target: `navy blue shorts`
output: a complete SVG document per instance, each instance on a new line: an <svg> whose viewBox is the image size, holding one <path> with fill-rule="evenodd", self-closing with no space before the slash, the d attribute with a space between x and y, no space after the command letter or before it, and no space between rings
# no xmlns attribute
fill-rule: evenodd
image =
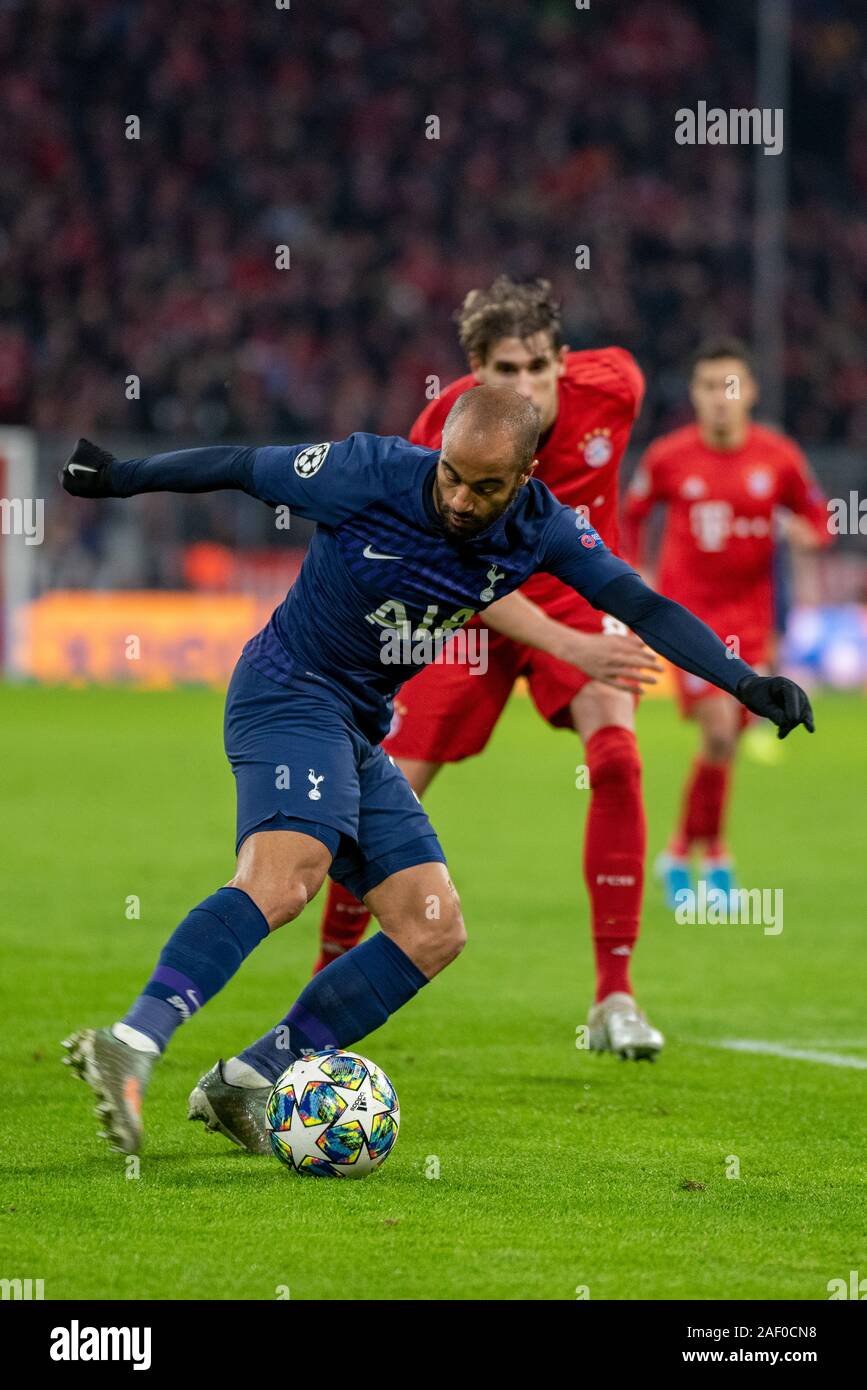
<svg viewBox="0 0 867 1390"><path fill-rule="evenodd" d="M247 836L261 830L294 829L319 839L334 856L329 875L359 898L396 871L426 862L445 862L445 856L424 809L406 779L379 745L375 747L354 727L345 708L325 684L300 676L289 686L280 685L259 672L241 656L227 691L224 725L224 746L236 780L237 798L236 853Z"/></svg>

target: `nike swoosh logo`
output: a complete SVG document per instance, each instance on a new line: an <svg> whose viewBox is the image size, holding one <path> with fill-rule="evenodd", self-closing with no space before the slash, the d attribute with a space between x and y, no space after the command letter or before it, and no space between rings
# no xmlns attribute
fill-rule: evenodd
<svg viewBox="0 0 867 1390"><path fill-rule="evenodd" d="M373 551L369 543L363 551L363 557L370 559L397 560L405 558L401 556L385 554Z"/></svg>
<svg viewBox="0 0 867 1390"><path fill-rule="evenodd" d="M80 472L94 473L99 472L97 468L84 465L77 463L69 463L67 466L67 472L73 476L77 471Z"/></svg>

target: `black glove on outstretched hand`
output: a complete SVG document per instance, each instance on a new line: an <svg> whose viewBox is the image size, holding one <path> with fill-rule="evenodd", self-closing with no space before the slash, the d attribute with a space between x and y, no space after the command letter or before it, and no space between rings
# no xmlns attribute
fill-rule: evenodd
<svg viewBox="0 0 867 1390"><path fill-rule="evenodd" d="M110 478L111 466L117 461L114 456L84 438L80 438L73 451L60 470L58 477L63 488L70 494L82 497L97 498L115 495L111 487Z"/></svg>
<svg viewBox="0 0 867 1390"><path fill-rule="evenodd" d="M770 720L778 726L778 738L783 739L795 728L802 723L810 734L815 730L813 712L807 695L796 683L782 676L763 677L756 675L742 677L736 688L736 697L751 711Z"/></svg>

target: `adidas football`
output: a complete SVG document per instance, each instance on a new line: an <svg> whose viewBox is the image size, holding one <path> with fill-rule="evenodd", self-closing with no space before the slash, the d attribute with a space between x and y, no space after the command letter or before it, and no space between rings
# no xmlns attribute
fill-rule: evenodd
<svg viewBox="0 0 867 1390"><path fill-rule="evenodd" d="M299 1057L276 1081L266 1105L266 1120L274 1155L294 1171L312 1176L341 1177L364 1177L382 1164L396 1143L400 1119L398 1098L390 1080L378 1066L356 1053L338 1049L331 1049Z"/></svg>

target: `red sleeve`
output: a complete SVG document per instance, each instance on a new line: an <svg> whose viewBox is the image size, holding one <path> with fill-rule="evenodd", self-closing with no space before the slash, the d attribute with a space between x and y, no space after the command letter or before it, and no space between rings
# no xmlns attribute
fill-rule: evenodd
<svg viewBox="0 0 867 1390"><path fill-rule="evenodd" d="M640 458L639 464L627 490L622 508L620 552L635 566L641 562L642 527L652 509L662 499L658 463L658 452L655 445L651 445Z"/></svg>
<svg viewBox="0 0 867 1390"><path fill-rule="evenodd" d="M808 521L822 544L829 544L832 538L828 525L827 500L813 474L805 455L797 445L788 440L789 446L783 463L782 482L779 497L780 505Z"/></svg>
<svg viewBox="0 0 867 1390"><path fill-rule="evenodd" d="M639 414L645 390L645 379L640 367L630 352L618 347L608 347L603 349L582 351L570 354L567 360L567 371L581 385L616 398L626 407L630 419L634 420Z"/></svg>
<svg viewBox="0 0 867 1390"><path fill-rule="evenodd" d="M408 437L412 443L429 448L440 449L442 441L442 429L446 418L451 408L460 395L477 384L474 377L469 374L452 382L443 389L438 397L431 400L415 421Z"/></svg>
<svg viewBox="0 0 867 1390"><path fill-rule="evenodd" d="M429 448L440 448L441 442L442 426L449 407L444 406L442 397L437 397L429 403L416 419L412 426L408 437L411 443Z"/></svg>

